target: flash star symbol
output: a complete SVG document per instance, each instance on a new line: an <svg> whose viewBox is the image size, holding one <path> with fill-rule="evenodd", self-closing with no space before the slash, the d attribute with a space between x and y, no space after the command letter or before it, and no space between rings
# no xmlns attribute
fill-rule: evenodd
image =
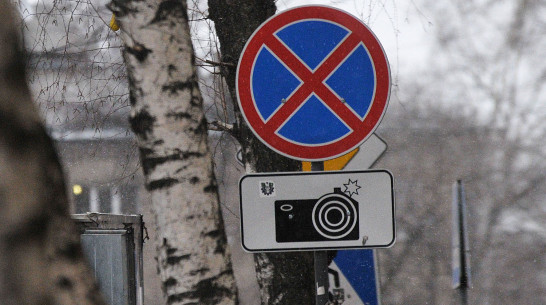
<svg viewBox="0 0 546 305"><path fill-rule="evenodd" d="M358 195L358 189L360 189L362 187L358 185L358 180L352 181L350 178L347 184L342 184L346 187L345 188L344 192L348 194L350 198L351 196L355 194Z"/></svg>

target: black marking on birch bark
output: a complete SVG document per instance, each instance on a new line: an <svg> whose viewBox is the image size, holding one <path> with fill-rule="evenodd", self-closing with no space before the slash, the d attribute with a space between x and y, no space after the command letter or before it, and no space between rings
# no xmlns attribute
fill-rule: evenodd
<svg viewBox="0 0 546 305"><path fill-rule="evenodd" d="M206 273L210 271L210 268L203 267L205 268L202 268L195 270L190 271L189 274L191 276L193 276Z"/></svg>
<svg viewBox="0 0 546 305"><path fill-rule="evenodd" d="M195 177L193 177L189 180L190 184L194 185L195 184L199 182L200 181L199 177L193 176Z"/></svg>
<svg viewBox="0 0 546 305"><path fill-rule="evenodd" d="M125 50L128 53L134 56L138 61L142 63L144 61L145 61L149 54L152 53L152 50L147 48L143 45L139 43L136 42L133 47L126 47Z"/></svg>
<svg viewBox="0 0 546 305"><path fill-rule="evenodd" d="M162 285L164 290L165 291L169 289L169 288L178 284L178 282L175 278L171 277L170 276L167 280L163 281Z"/></svg>
<svg viewBox="0 0 546 305"><path fill-rule="evenodd" d="M219 254L223 256L225 253L226 245L227 243L226 238L224 233L223 235L223 231L221 231L221 235L217 238L216 242L216 246L214 250L215 255L216 254Z"/></svg>
<svg viewBox="0 0 546 305"><path fill-rule="evenodd" d="M200 152L181 152L182 158L182 160L185 160L194 157L199 158L204 156L204 154Z"/></svg>
<svg viewBox="0 0 546 305"><path fill-rule="evenodd" d="M177 183L179 183L179 180L172 178L163 178L161 179L156 180L149 182L146 186L147 190L150 191L156 190L164 188L167 188Z"/></svg>
<svg viewBox="0 0 546 305"><path fill-rule="evenodd" d="M203 191L206 193L213 193L217 192L218 188L217 184L213 181L211 181L211 183L205 187L204 187Z"/></svg>
<svg viewBox="0 0 546 305"><path fill-rule="evenodd" d="M204 156L204 154L200 152L184 152L177 150L172 154L167 156L161 157L147 157L154 154L154 150L147 148L139 148L141 156L141 162L145 173L149 173L152 170L158 165L162 164L169 161L180 160L186 160L190 158L199 158ZM188 166L184 166L176 171L175 173L179 173L182 170L186 169Z"/></svg>
<svg viewBox="0 0 546 305"><path fill-rule="evenodd" d="M180 154L172 154L162 157L143 157L141 161L144 174L147 175L156 167L167 162L176 160L180 160L181 158Z"/></svg>
<svg viewBox="0 0 546 305"><path fill-rule="evenodd" d="M171 255L177 252L175 251L179 251L178 250L177 248L171 248L167 243L165 238L164 241L164 245L168 247L166 251L167 255Z"/></svg>
<svg viewBox="0 0 546 305"><path fill-rule="evenodd" d="M223 232L223 230L217 229L205 233L204 235L205 237L209 237L215 239L222 236Z"/></svg>
<svg viewBox="0 0 546 305"><path fill-rule="evenodd" d="M189 167L186 165L184 166L183 166L177 169L174 173L175 176L180 173L186 170Z"/></svg>
<svg viewBox="0 0 546 305"><path fill-rule="evenodd" d="M189 298L189 293L181 293L179 294L169 295L167 300L167 304L171 304L185 300L187 298ZM195 303L196 305L200 303Z"/></svg>
<svg viewBox="0 0 546 305"><path fill-rule="evenodd" d="M168 67L168 72L169 76L173 76L174 73L177 72L178 69L173 64L169 64Z"/></svg>
<svg viewBox="0 0 546 305"><path fill-rule="evenodd" d="M181 261L186 260L190 260L188 259L192 256L189 254L185 254L187 255L173 256L168 256L166 260L166 263L169 265L175 265L179 263Z"/></svg>
<svg viewBox="0 0 546 305"><path fill-rule="evenodd" d="M140 154L142 158L149 156L147 155L151 155L154 154L154 150L149 148L139 147Z"/></svg>
<svg viewBox="0 0 546 305"><path fill-rule="evenodd" d="M218 282L222 282L220 278L227 274L231 274L233 270L229 269L213 277L201 280L195 285L191 291L186 292L177 294L169 295L167 301L168 304L171 304L181 302L185 300L198 300L198 303L194 304L217 304L221 300L225 298L235 298L232 291L227 287L219 285Z"/></svg>
<svg viewBox="0 0 546 305"><path fill-rule="evenodd" d="M130 104L131 106L135 106L136 104L136 99L133 92L135 91L131 90L129 92L129 98Z"/></svg>
<svg viewBox="0 0 546 305"><path fill-rule="evenodd" d="M173 18L175 22L181 18L185 18L184 10L186 9L182 1L176 0L168 0L160 3L159 7L156 11L154 18L150 22L150 24L155 24L167 20L171 15Z"/></svg>
<svg viewBox="0 0 546 305"><path fill-rule="evenodd" d="M200 107L202 103L201 97L200 99L199 96L192 94L190 101L190 103L192 106L196 106Z"/></svg>
<svg viewBox="0 0 546 305"><path fill-rule="evenodd" d="M176 94L180 91L191 89L195 86L196 86L195 81L192 77L190 80L186 81L175 81L170 83L166 85L163 85L161 90L164 92L168 92L167 91L171 94Z"/></svg>
<svg viewBox="0 0 546 305"><path fill-rule="evenodd" d="M166 238L163 238L163 242L161 247L164 248L167 256L166 263L170 265L173 265L178 263L182 260L188 260L191 256L190 254L178 255L173 255L179 250L176 248L171 246Z"/></svg>
<svg viewBox="0 0 546 305"><path fill-rule="evenodd" d="M148 137L148 134L152 133L153 129L153 124L155 123L156 119L150 115L146 109L142 109L133 115L129 119L131 127L135 134L141 137L146 141Z"/></svg>
<svg viewBox="0 0 546 305"><path fill-rule="evenodd" d="M128 85L129 87L129 98L130 104L131 106L135 106L137 102L138 96L142 96L143 95L142 90L134 78L134 76L136 73L131 65L126 65ZM123 57L126 57L125 53ZM124 53L125 51L127 49L124 49Z"/></svg>
<svg viewBox="0 0 546 305"><path fill-rule="evenodd" d="M198 135L206 135L208 130L208 123L205 117L203 117L200 122L199 125L198 124L196 128L188 128L189 131L193 132Z"/></svg>
<svg viewBox="0 0 546 305"><path fill-rule="evenodd" d="M192 117L192 115L186 112L176 112L172 111L174 112L168 112L165 116L169 118L174 118L178 120L185 119L191 119Z"/></svg>

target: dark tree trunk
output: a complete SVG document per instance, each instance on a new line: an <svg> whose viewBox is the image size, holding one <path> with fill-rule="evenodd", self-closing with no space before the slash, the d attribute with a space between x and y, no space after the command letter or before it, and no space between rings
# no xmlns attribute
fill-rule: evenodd
<svg viewBox="0 0 546 305"><path fill-rule="evenodd" d="M89 305L100 305L104 304L82 252L76 227L69 215L69 203L61 167L51 139L47 134L33 102L26 81L24 58L18 24L9 1L0 1L0 216L0 305L54 305L84 304Z"/></svg>
<svg viewBox="0 0 546 305"><path fill-rule="evenodd" d="M235 136L243 147L243 159L248 170L258 172L301 171L301 162L286 158L274 152L261 143L253 134L246 124L238 107L235 89L236 68L240 54L248 38L260 24L275 13L276 7L273 0L209 0L209 16L215 23L215 27L221 46L221 61L228 64L223 66L222 74L226 80L234 106L237 121L234 127ZM255 258L257 275L262 297L262 304L283 304L287 305L314 304L314 286L313 252L295 252L293 253L279 253L257 254Z"/></svg>

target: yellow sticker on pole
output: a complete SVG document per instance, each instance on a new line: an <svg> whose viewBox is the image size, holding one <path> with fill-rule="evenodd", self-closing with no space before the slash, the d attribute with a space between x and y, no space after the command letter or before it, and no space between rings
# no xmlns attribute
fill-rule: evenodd
<svg viewBox="0 0 546 305"><path fill-rule="evenodd" d="M352 151L348 153L337 158L325 161L324 162L324 171L340 170L344 168L359 150L359 148L357 148ZM307 162L306 161L302 162L302 171L311 171L311 162Z"/></svg>

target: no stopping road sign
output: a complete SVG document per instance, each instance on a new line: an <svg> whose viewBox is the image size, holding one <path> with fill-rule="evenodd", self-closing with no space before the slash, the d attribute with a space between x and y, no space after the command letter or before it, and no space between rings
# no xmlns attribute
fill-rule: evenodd
<svg viewBox="0 0 546 305"><path fill-rule="evenodd" d="M274 16L262 24L250 38L241 55L237 73L237 93L241 110L248 124L257 137L273 150L285 156L300 160L315 161L328 160L344 154L357 147L369 137L379 124L388 104L390 88L390 74L387 58L378 40L366 25L351 15L340 10L322 6L306 6L288 10Z"/></svg>

